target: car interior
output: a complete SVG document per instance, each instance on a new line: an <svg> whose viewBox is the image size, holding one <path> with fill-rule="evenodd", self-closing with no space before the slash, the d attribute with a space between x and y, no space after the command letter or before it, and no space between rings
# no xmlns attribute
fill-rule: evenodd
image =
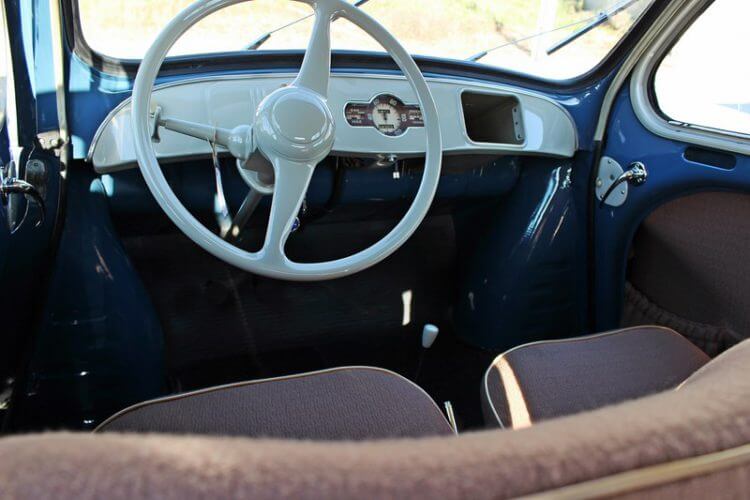
<svg viewBox="0 0 750 500"><path fill-rule="evenodd" d="M750 38L742 24L750 10L742 0L571 0L528 2L414 0L199 0L195 1L2 0L5 85L0 155L0 336L0 498L707 498L743 498L750 489L750 259L750 75L739 54Z"/></svg>

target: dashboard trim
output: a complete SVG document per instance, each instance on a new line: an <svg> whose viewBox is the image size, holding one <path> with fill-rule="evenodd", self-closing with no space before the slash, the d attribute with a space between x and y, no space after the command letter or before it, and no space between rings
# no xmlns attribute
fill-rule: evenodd
<svg viewBox="0 0 750 500"><path fill-rule="evenodd" d="M461 139L470 147L463 149L446 149L447 154L473 153L478 154L499 153L539 155L558 157L571 157L579 147L577 129L574 121L567 109L558 102L541 93L505 85L455 78L426 77L427 82L432 85L447 85L456 87L456 99L460 102L461 94L467 90L502 95L509 95L519 97L519 105L523 111L523 101L521 97L540 100L555 109L567 121L568 129L564 147L557 147L550 151L542 151L528 150L528 131L525 131L523 144L510 144L480 143L472 141L468 138L462 112L460 119ZM167 89L204 83L236 81L282 79L293 79L297 73L265 73L261 74L228 74L182 79L164 83L154 86L154 93ZM126 108L131 104L132 96L128 96L108 113L94 134L86 158L87 162L94 163L94 155L109 124ZM331 84L340 79L387 80L397 82L407 82L402 75L365 74L353 72L331 73ZM113 166L94 167L98 173L104 173L136 167L129 162ZM402 140L413 132L411 127L399 136L385 138ZM384 88L371 94L394 93L390 88ZM419 155L419 150L406 153L398 152L400 156ZM407 97L400 97L405 102L409 101ZM353 150L354 154L361 153Z"/></svg>

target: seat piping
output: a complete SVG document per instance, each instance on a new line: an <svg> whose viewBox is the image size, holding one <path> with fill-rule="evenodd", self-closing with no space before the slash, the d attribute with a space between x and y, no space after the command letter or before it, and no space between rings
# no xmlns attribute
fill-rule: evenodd
<svg viewBox="0 0 750 500"><path fill-rule="evenodd" d="M356 370L368 370L381 372L401 379L415 388L419 391L431 402L433 407L450 428L449 424L440 408L431 396L422 388L414 382L399 374L383 368L375 367L354 365L356 366L347 366L330 368L316 371L288 375L226 384L162 397L144 401L127 407L121 410L109 417L97 426L92 432L97 433L104 427L113 421L131 412L150 405L168 402L207 393L251 385L309 377L341 371Z"/></svg>
<svg viewBox="0 0 750 500"><path fill-rule="evenodd" d="M532 342L516 346L502 353L494 359L485 372L483 379L483 384L485 395L494 416L501 429L513 427L507 427L499 416L490 393L488 386L488 379L490 372L498 361L514 351L543 344L573 342L584 341L612 335L627 333L633 330L651 329L662 330L687 340L684 336L670 328L657 325L641 325L620 329L616 329L594 334L562 339L551 339ZM691 343L696 350L701 351Z"/></svg>

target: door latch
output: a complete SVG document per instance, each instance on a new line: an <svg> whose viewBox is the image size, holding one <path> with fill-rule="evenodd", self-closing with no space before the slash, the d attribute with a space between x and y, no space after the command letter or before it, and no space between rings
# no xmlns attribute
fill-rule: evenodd
<svg viewBox="0 0 750 500"><path fill-rule="evenodd" d="M39 227L45 222L46 209L44 199L37 188L29 182L15 177L3 177L0 178L0 198L4 204L8 201L8 197L13 194L20 194L24 195L32 202L38 205L40 216L35 226Z"/></svg>
<svg viewBox="0 0 750 500"><path fill-rule="evenodd" d="M645 183L648 177L648 172L645 165L641 162L634 162L629 165L628 169L623 171L622 167L614 159L607 157L603 157L600 164L598 175L596 181L596 193L597 197L600 201L600 207L607 205L615 207L620 206L626 201L629 190L629 186L639 186Z"/></svg>

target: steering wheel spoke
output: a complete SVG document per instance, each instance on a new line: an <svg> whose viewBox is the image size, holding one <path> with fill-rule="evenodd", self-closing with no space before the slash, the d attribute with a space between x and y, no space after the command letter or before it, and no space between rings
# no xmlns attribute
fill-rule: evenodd
<svg viewBox="0 0 750 500"><path fill-rule="evenodd" d="M249 125L241 125L233 129L229 129L168 117L164 117L159 114L155 118L158 126L174 132L210 142L228 149L233 156L242 160L247 160L255 150L252 129Z"/></svg>
<svg viewBox="0 0 750 500"><path fill-rule="evenodd" d="M261 252L262 260L275 264L282 264L286 261L284 247L292 229L306 195L309 184L315 169L315 163L293 161L282 158L276 158L272 161L275 172L275 185L267 231L265 241Z"/></svg>
<svg viewBox="0 0 750 500"><path fill-rule="evenodd" d="M335 13L331 2L323 1L314 3L315 13L315 20L312 32L299 74L293 83L293 85L311 90L322 96L327 98L330 72L331 50L330 28L332 20Z"/></svg>
<svg viewBox="0 0 750 500"><path fill-rule="evenodd" d="M384 27L346 0L297 0L312 5L315 12L314 28L299 74L292 85L274 90L260 101L251 125L242 125L231 130L164 116L158 106L152 115L151 97L159 69L171 47L191 26L220 9L248 0L213 0L191 3L159 35L143 58L133 87L132 120L135 153L145 181L157 201L173 222L198 245L224 261L247 271L273 278L304 281L339 278L365 269L387 258L410 237L427 214L440 179L442 144L437 110L428 85L412 57ZM333 149L336 133L336 119L327 101L331 64L330 24L337 17L344 17L362 29L382 45L403 72L416 96L424 118L426 141L424 173L414 201L400 222L378 242L352 255L329 261L312 263L293 262L286 257L284 249L306 195L316 165L330 154ZM262 249L256 252L249 252L232 244L201 224L179 200L160 168L153 143L154 133L160 127L226 147L238 160L238 166L259 193L251 193L235 221L235 230L239 231L273 181L273 197L268 227ZM273 173L251 159L256 148L261 155L271 161Z"/></svg>

